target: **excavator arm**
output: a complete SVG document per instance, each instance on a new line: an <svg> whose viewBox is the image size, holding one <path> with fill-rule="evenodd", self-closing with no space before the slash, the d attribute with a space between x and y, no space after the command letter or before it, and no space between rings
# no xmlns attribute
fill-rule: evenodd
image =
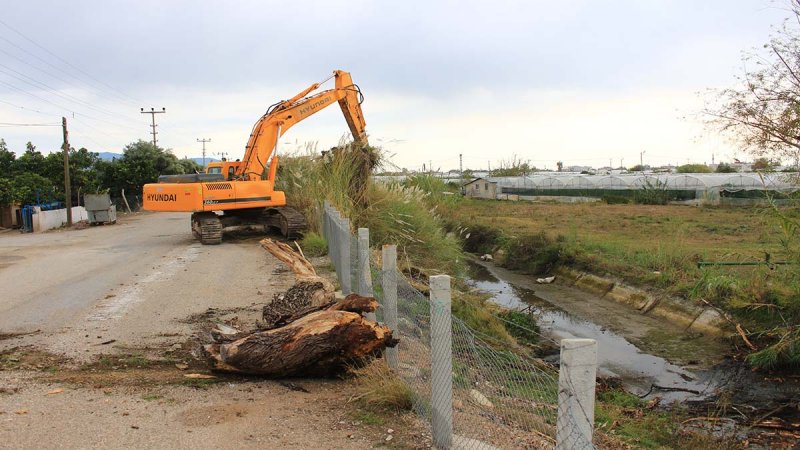
<svg viewBox="0 0 800 450"><path fill-rule="evenodd" d="M250 180L272 179L277 165L271 164L269 174L265 173L270 158L276 149L279 138L292 126L338 101L350 130L357 145L367 145L366 125L360 105L363 99L358 86L353 83L350 73L338 70L333 72L332 78L335 78L335 87L312 95L327 79L322 82L313 84L290 99L272 106L255 124L248 141L240 170L236 175L237 179Z"/></svg>

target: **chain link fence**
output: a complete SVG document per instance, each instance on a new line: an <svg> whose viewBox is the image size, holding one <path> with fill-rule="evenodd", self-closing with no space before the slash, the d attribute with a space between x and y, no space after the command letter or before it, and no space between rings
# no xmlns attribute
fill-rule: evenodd
<svg viewBox="0 0 800 450"><path fill-rule="evenodd" d="M326 203L322 226L343 295L355 292L376 297L382 305L374 318L390 327L400 342L396 348L387 350L385 356L388 364L415 391L414 410L430 427L436 448L476 449L524 448L593 449L592 436L596 358L595 341L583 339L562 341L561 370L532 356L524 348L517 348L472 328L451 314L450 276L443 275L424 280L407 277L396 268L396 246L384 246L379 263L370 257L368 230L359 228L357 236L352 235L349 221ZM508 327L519 326L506 321Z"/></svg>

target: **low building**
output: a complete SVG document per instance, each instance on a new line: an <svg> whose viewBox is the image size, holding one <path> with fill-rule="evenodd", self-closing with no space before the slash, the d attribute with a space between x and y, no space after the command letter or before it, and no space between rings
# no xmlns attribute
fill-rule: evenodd
<svg viewBox="0 0 800 450"><path fill-rule="evenodd" d="M497 195L500 191L498 188L497 182L486 178L480 177L472 180L462 185L462 188L465 196L476 198L497 199Z"/></svg>
<svg viewBox="0 0 800 450"><path fill-rule="evenodd" d="M0 206L0 228L20 228L20 214L21 206L18 204L13 204L6 206Z"/></svg>

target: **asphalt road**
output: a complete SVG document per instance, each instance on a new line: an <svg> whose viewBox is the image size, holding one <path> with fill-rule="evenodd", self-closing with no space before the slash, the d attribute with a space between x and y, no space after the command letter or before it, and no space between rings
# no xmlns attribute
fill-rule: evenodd
<svg viewBox="0 0 800 450"><path fill-rule="evenodd" d="M273 286L287 286L292 283L289 274L271 273L279 263L257 244L257 238L235 240L216 246L202 246L191 236L186 213L161 213L126 216L115 225L23 235L13 232L0 233L0 334L33 333L22 340L26 343L71 357L89 357L98 352L95 343L113 339L120 345L134 347L151 343L164 335L189 333L189 326L181 320L210 308L240 308L267 301ZM0 341L1 346L20 345L19 339Z"/></svg>

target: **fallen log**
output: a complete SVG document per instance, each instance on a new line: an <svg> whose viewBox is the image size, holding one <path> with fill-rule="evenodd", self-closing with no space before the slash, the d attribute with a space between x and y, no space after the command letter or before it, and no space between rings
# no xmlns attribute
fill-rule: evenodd
<svg viewBox="0 0 800 450"><path fill-rule="evenodd" d="M211 332L214 342L203 347L205 355L213 370L238 373L278 377L293 376L333 376L380 354L383 349L398 344L389 328L366 319L362 314L376 311L379 303L373 298L352 294L338 301L334 299L332 282L318 276L310 263L286 244L264 239L260 244L288 266L296 274L297 282L284 293L276 295L271 303L263 308L262 321L254 332L240 332L230 327L219 327Z"/></svg>
<svg viewBox="0 0 800 450"><path fill-rule="evenodd" d="M334 309L326 309L310 313L282 327L264 331L258 331L230 343L215 343L206 345L204 349L213 369L220 371L271 376L331 376L341 373L349 367L372 357L378 356L383 349L398 344L389 328L365 319L360 313Z"/></svg>

